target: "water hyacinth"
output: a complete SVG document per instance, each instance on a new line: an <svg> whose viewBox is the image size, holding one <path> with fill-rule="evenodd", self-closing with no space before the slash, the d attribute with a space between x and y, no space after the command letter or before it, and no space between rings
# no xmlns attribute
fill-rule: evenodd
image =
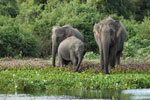
<svg viewBox="0 0 150 100"><path fill-rule="evenodd" d="M28 90L47 89L45 90L54 89L59 89L63 88L68 89L101 89L110 88L119 89L138 88L150 88L150 74L144 74L146 73L140 74L136 73L132 74L133 73L123 74L117 74L107 75L99 73L100 74L94 74L82 72L82 73L73 72L62 70L58 69L60 68L47 67L46 68L36 69L32 70L28 68L27 69L23 68L19 70L15 71L11 70L6 71L2 71L2 73L0 73L0 82L4 84L2 84L0 85L0 89L23 90ZM12 81L11 79L15 74L15 77ZM40 74L38 77L37 74ZM24 75L22 74L23 72L24 74ZM13 85L14 83L15 85L15 86ZM10 87L13 86L15 87ZM36 72L36 76L35 74Z"/></svg>

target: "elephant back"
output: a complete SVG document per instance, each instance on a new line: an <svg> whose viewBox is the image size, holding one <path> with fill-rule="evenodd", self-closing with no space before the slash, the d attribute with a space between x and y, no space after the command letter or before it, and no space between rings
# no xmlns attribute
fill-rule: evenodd
<svg viewBox="0 0 150 100"><path fill-rule="evenodd" d="M84 36L80 33L78 29L74 28L73 27L69 25L62 26L65 28L65 29L67 37L74 36L81 40L82 41L84 41Z"/></svg>

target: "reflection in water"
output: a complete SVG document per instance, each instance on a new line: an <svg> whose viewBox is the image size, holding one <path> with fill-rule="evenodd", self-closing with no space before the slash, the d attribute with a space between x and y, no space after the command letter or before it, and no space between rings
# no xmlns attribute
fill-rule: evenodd
<svg viewBox="0 0 150 100"><path fill-rule="evenodd" d="M52 100L65 99L107 99L124 100L150 100L150 89L132 89L130 90L68 90L46 91L26 92L14 92L16 93L4 92L0 91L0 100L47 100L54 99Z"/></svg>

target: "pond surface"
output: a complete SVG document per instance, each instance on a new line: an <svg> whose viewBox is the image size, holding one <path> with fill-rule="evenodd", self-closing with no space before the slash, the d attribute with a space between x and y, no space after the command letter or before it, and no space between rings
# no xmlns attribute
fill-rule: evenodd
<svg viewBox="0 0 150 100"><path fill-rule="evenodd" d="M6 92L0 91L0 100L53 100L66 99L64 100L74 99L78 100L79 99L104 99L108 100L112 99L117 100L150 100L150 89L132 89L128 90L67 90L51 91L42 91L26 92L14 92L16 93Z"/></svg>

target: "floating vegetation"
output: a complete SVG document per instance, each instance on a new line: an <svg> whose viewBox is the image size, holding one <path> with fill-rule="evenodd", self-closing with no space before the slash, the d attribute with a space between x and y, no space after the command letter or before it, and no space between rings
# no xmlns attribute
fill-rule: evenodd
<svg viewBox="0 0 150 100"><path fill-rule="evenodd" d="M120 74L122 73L116 73L109 75L102 74L101 72L97 73L94 73L89 70L90 71L84 71L80 73L71 71L70 69L64 68L56 68L49 66L50 67L34 68L34 69L31 67L21 67L17 69L9 70L10 69L1 70L0 75L0 89L3 90L15 91L16 90L28 91L35 90L41 90L60 89L108 89L106 88L113 89L122 89L141 88L150 88L150 74L144 73L145 72L138 74L140 73L130 73L124 74L126 73Z"/></svg>

